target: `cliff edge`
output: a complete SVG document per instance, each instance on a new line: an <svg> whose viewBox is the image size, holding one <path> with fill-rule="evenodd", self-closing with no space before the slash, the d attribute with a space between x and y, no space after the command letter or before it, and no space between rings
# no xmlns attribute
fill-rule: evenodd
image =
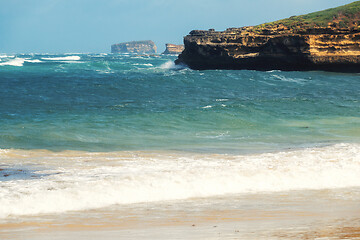
<svg viewBox="0 0 360 240"><path fill-rule="evenodd" d="M145 40L147 41L138 41L126 42L117 44L113 44L111 47L111 53L127 53L146 54L152 54L156 53L157 49L157 48L154 42L150 40Z"/></svg>
<svg viewBox="0 0 360 240"><path fill-rule="evenodd" d="M318 70L348 72L360 72L360 0L347 5L301 16L294 16L290 18L256 26L237 28L230 28L222 32L218 32L211 29L207 31L193 30L184 39L185 49L175 62L177 64L184 64L193 69L238 69L261 70Z"/></svg>

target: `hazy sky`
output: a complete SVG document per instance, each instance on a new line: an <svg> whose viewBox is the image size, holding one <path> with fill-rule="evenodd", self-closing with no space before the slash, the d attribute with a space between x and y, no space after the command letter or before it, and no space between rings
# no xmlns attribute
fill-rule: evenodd
<svg viewBox="0 0 360 240"><path fill-rule="evenodd" d="M249 25L253 25L333 7L353 2L354 0L29 0L28 0L0 0L0 53L49 53L90 52L95 53L110 52L110 44L135 40L153 40L158 47L158 52L163 52L165 43L172 43L181 44L184 36L194 29L205 29L214 28L219 31L231 27L239 27Z"/></svg>

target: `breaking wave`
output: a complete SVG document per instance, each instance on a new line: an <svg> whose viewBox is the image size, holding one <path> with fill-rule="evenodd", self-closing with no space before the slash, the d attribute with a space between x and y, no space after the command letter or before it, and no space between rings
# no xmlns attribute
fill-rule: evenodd
<svg viewBox="0 0 360 240"><path fill-rule="evenodd" d="M16 59L12 59L6 62L2 62L1 61L0 66L23 66L23 65L25 61L25 59L19 58L14 58Z"/></svg>
<svg viewBox="0 0 360 240"><path fill-rule="evenodd" d="M187 67L183 65L177 65L173 62L175 61L168 61L164 63L159 67L162 69L166 69L177 70L184 69Z"/></svg>
<svg viewBox="0 0 360 240"><path fill-rule="evenodd" d="M74 151L54 152L35 150L31 151L19 150L0 150L0 158L4 164L0 170L0 218L18 215L53 213L100 208L118 204L125 204L184 199L234 194L272 192L295 190L312 190L354 187L360 187L360 144L337 144L332 146L282 152L247 155L203 154L160 152L116 152L104 153L78 152ZM14 162L14 158L23 163L17 167L6 168L6 162ZM36 165L37 169L33 167L23 167ZM41 161L45 166L40 166Z"/></svg>
<svg viewBox="0 0 360 240"><path fill-rule="evenodd" d="M42 58L43 60L52 61L77 61L81 59L81 57L79 56L66 56L64 57L50 57Z"/></svg>

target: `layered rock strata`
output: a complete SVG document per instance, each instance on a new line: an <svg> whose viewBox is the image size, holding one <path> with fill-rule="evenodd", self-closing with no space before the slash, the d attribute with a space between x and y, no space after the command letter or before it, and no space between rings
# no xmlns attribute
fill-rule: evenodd
<svg viewBox="0 0 360 240"><path fill-rule="evenodd" d="M354 72L360 72L360 29L338 29L327 27L329 28L314 28L292 33L283 32L279 29L272 31L265 29L258 33L250 32L246 28L232 29L228 29L224 32L206 31L192 31L189 35L184 38L185 49L175 62L178 64L185 64L193 69L238 69L261 70L320 70Z"/></svg>
<svg viewBox="0 0 360 240"><path fill-rule="evenodd" d="M351 4L340 7L306 15L296 16L290 18L256 26L237 28L230 28L219 33L213 29L207 31L193 30L184 39L185 49L175 62L179 64L184 64L193 69L238 69L261 70L320 70L346 72L360 72L360 0Z"/></svg>
<svg viewBox="0 0 360 240"><path fill-rule="evenodd" d="M166 44L166 50L161 54L180 54L184 49L184 45L167 44Z"/></svg>
<svg viewBox="0 0 360 240"><path fill-rule="evenodd" d="M114 53L126 53L145 54L152 54L156 53L157 49L157 48L154 42L150 40L145 40L147 41L138 41L126 42L112 45L111 48L111 52Z"/></svg>

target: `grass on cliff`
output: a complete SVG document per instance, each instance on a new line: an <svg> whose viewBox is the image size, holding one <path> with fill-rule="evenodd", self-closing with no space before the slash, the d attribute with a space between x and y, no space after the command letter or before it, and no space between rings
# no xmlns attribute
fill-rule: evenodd
<svg viewBox="0 0 360 240"><path fill-rule="evenodd" d="M265 28L282 25L290 29L298 27L326 27L330 24L334 27L346 28L347 27L360 27L360 0L355 2L342 6L321 11L299 16L293 16L289 18L268 23L262 24L255 27L260 28Z"/></svg>

